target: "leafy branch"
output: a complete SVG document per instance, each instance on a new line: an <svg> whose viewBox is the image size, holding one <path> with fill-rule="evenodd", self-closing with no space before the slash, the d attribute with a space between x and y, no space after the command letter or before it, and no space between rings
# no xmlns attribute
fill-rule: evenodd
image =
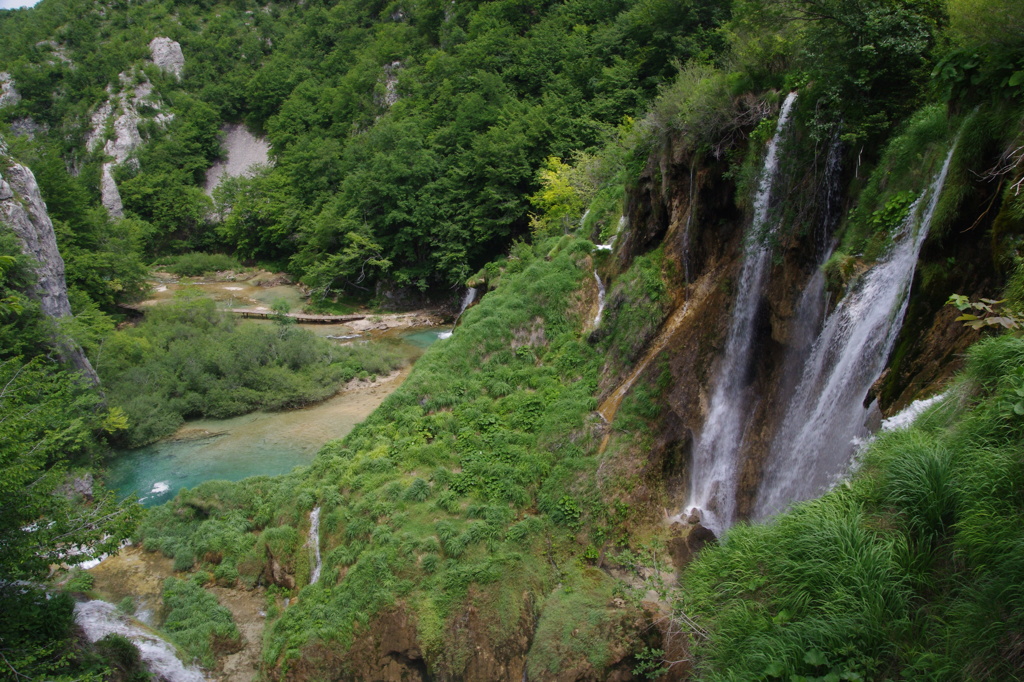
<svg viewBox="0 0 1024 682"><path fill-rule="evenodd" d="M1006 300L997 300L982 298L975 302L970 301L968 297L960 294L952 294L946 304L954 306L963 313L956 320L975 330L980 330L987 327L1000 327L1011 330L1021 330L1024 326L1024 319L1017 313L1005 307Z"/></svg>

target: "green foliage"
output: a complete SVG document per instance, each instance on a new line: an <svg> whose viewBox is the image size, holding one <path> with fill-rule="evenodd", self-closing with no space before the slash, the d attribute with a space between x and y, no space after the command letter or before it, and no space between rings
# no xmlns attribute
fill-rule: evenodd
<svg viewBox="0 0 1024 682"><path fill-rule="evenodd" d="M117 332L106 339L95 363L111 403L121 408L129 419L129 428L117 437L130 446L144 445L174 431L185 419L203 416L222 418L257 410L294 407L330 397L344 384L364 372L383 376L402 364L403 359L395 349L380 344L339 346L294 326L271 328L251 323L240 323L216 309L212 300L185 299L151 309L143 323Z"/></svg>
<svg viewBox="0 0 1024 682"><path fill-rule="evenodd" d="M220 271L232 270L237 271L242 269L237 259L225 254L193 252L173 257L161 259L160 268L178 276L195 277L210 274Z"/></svg>
<svg viewBox="0 0 1024 682"><path fill-rule="evenodd" d="M117 682L146 682L152 678L135 644L125 637L113 633L105 636L96 642L94 646L98 654L104 659L111 668L111 679Z"/></svg>
<svg viewBox="0 0 1024 682"><path fill-rule="evenodd" d="M4 666L4 676L11 679L82 680L93 682L110 679L110 670L103 660L76 646L74 635L74 600L65 593L50 595L37 588L5 582L0 589L0 639L3 643L0 652ZM122 679L141 682L149 677L127 677ZM99 654L110 653L101 645L96 647Z"/></svg>
<svg viewBox="0 0 1024 682"><path fill-rule="evenodd" d="M613 359L621 366L628 366L636 361L663 321L670 302L663 271L670 266L661 247L649 253L635 259L629 270L617 279L607 295L604 327L609 330L601 344L609 350Z"/></svg>
<svg viewBox="0 0 1024 682"><path fill-rule="evenodd" d="M607 605L612 600L612 581L594 569L589 569L571 585L555 590L546 600L538 623L534 641L527 658L527 669L530 677L536 679L559 672L572 664L587 663L596 670L601 670L610 662L611 652L608 647L609 631L616 627L614 610Z"/></svg>
<svg viewBox="0 0 1024 682"><path fill-rule="evenodd" d="M233 566L243 584L265 582L270 558L302 584L309 572L305 530L310 508L322 507L323 572L319 583L302 587L301 599L269 627L263 658L268 665L279 665L313 638L345 646L377 615L400 600L413 606L432 652L444 658L446 624L485 588L489 597L476 604L482 619L496 628L514 627L526 606L523 594L539 589L549 578L550 564L536 555L536 548L556 536L558 545L575 543L556 527L585 534L606 515L598 493L583 479L597 465L589 451L573 440L596 405L593 398L601 356L578 338L583 321L571 309L572 296L592 275L583 266L592 248L590 242L569 237L549 262L521 247L495 289L466 313L457 334L429 349L401 388L343 441L325 445L309 470L274 479L258 478L236 483L206 483L149 513L141 531L145 547L204 565ZM598 628L593 637L610 637L612 632Z"/></svg>
<svg viewBox="0 0 1024 682"><path fill-rule="evenodd" d="M9 66L24 100L0 113L0 123L28 116L50 128L40 135L74 168L83 167L81 187L95 206L101 153L83 150L83 132L119 74L151 81L162 113L174 113L173 121L158 124L143 110L143 144L116 173L127 214L151 227L143 242L151 254L227 246L244 259L292 260L293 269L316 289L359 291L364 277L422 289L460 283L529 230L528 197L540 189L537 174L546 160L603 143L606 130L638 112L675 73L674 60L709 59L723 44L715 29L729 14L727 3L638 0L598 4L574 0L523 6L508 2L442 8L432 1L407 4L396 21L394 6L345 0L333 6L281 5L268 8L249 1L216 9L205 3L182 8L162 3L121 6L102 12L80 0L57 0L33 13L11 13L0 48L0 61ZM242 121L267 134L274 150L274 166L251 177L228 180L215 192L216 212L201 188L204 172L218 155L217 134L222 121ZM141 64L154 34L179 40L186 56L186 76L179 81Z"/></svg>
<svg viewBox="0 0 1024 682"><path fill-rule="evenodd" d="M237 648L241 643L241 637L229 611L218 603L216 597L193 582L170 578L165 581L162 599L167 612L162 628L186 654L199 660L204 666L213 667L215 654Z"/></svg>
<svg viewBox="0 0 1024 682"><path fill-rule="evenodd" d="M105 412L99 405L98 396L52 363L42 360L25 363L12 358L0 364L0 409L4 416L0 423L0 541L4 548L0 561L0 579L5 581L43 578L48 574L50 564L58 562L70 546L80 546L82 561L113 550L134 528L138 507L134 502L118 502L112 492L96 490L91 503L58 491L71 474L71 463L88 464L99 451L101 422Z"/></svg>
<svg viewBox="0 0 1024 682"><path fill-rule="evenodd" d="M954 137L951 124L943 107L930 105L915 113L901 132L889 141L878 165L873 171L855 206L851 211L843 228L842 241L826 270L836 276L843 267L852 268L852 263L845 260L854 256L869 261L879 258L890 244L897 228L902 225L915 198L923 187L927 187L944 158ZM958 183L955 177L950 177L945 195ZM942 215L936 218L936 232L941 231ZM839 276L838 280L845 281L845 276Z"/></svg>

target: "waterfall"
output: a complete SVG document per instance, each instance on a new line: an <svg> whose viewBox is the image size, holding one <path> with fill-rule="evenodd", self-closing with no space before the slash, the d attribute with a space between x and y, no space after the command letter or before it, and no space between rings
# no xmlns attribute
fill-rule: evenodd
<svg viewBox="0 0 1024 682"><path fill-rule="evenodd" d="M691 228L696 208L695 203L695 175L696 161L691 162L689 185L689 202L686 222L683 234L682 255L684 270L684 282L689 285L692 281L691 262Z"/></svg>
<svg viewBox="0 0 1024 682"><path fill-rule="evenodd" d="M90 642L95 642L110 634L121 635L132 641L139 650L141 658L155 678L169 682L205 682L206 678L199 669L189 666L185 666L177 656L172 645L148 631L118 610L114 605L98 600L77 603L74 609L75 621L83 630Z"/></svg>
<svg viewBox="0 0 1024 682"><path fill-rule="evenodd" d="M706 420L693 452L689 500L684 509L699 508L702 513L702 523L717 534L731 525L735 511L735 493L739 451L750 403L745 384L753 356L752 342L756 314L759 306L763 282L771 257L764 233L773 229L768 223L768 209L775 180L778 173L778 151L798 93L792 91L786 98L780 112L774 136L769 144L754 203L754 217L746 239L744 259L724 354L714 387Z"/></svg>
<svg viewBox="0 0 1024 682"><path fill-rule="evenodd" d="M847 294L828 318L811 351L799 383L784 413L780 427L771 446L754 510L755 517L761 518L779 512L792 502L811 498L828 489L846 470L854 450L853 441L868 434L866 422L870 411L863 404L866 395L883 370L901 327L920 249L926 237L943 188L955 147L955 143L927 191L913 204L889 251Z"/></svg>
<svg viewBox="0 0 1024 682"><path fill-rule="evenodd" d="M319 526L321 509L319 506L310 511L310 526L308 543L313 553L314 563L311 571L310 584L316 584L320 577L322 566L322 560L320 548Z"/></svg>
<svg viewBox="0 0 1024 682"><path fill-rule="evenodd" d="M593 274L598 287L598 310L593 323L595 330L600 324L605 304L606 289L595 267Z"/></svg>
<svg viewBox="0 0 1024 682"><path fill-rule="evenodd" d="M469 287L462 301L460 310L455 321L456 324L469 306L475 301L477 294L477 289L474 287Z"/></svg>
<svg viewBox="0 0 1024 682"><path fill-rule="evenodd" d="M463 298L459 312L457 315L453 324L457 325L459 320L468 307L475 301L477 294L477 289L474 287L468 287L466 293ZM454 326L452 331L443 332L438 335L438 339L446 339L451 337L454 330Z"/></svg>

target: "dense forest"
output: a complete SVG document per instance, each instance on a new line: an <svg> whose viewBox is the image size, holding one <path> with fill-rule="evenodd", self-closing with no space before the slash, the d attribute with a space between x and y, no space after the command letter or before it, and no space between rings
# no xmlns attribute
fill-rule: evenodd
<svg viewBox="0 0 1024 682"><path fill-rule="evenodd" d="M265 599L265 631L256 647L260 679L801 680L1014 680L1024 675L1024 463L1020 458L1024 409L1024 6L1016 0L314 0L298 3L42 0L35 8L0 12L0 492L0 663L16 679L148 679L132 644L116 637L89 644L73 626L73 596L89 592L90 574L50 567L112 551L126 538L174 563L164 590L161 629L183 653L216 674L243 636L214 595L236 589ZM124 306L145 298L155 263L181 277L259 265L302 282L313 310L452 305L467 285L484 293L447 340L426 352L403 385L345 439L326 443L310 466L284 476L206 482L149 511L104 489L103 474L116 448L154 442L191 418L295 407L328 397L352 377L390 373L403 359L372 347L335 345L287 324L240 325L203 300L184 298L133 321ZM825 487L761 514L793 396L834 382L813 375L823 337L849 338L861 326L880 358L850 403L881 421L921 398L936 398L912 425L841 442L842 468ZM36 210L19 177L34 176L60 252L69 315L49 312L39 263L15 225L19 210ZM703 452L725 385L745 420L732 449L744 457L701 498ZM226 125L242 125L270 143L270 163L205 191ZM877 333L868 308L846 313L873 288L902 293ZM838 340L824 357L844 384L858 372ZM874 282L910 247L905 284Z"/></svg>

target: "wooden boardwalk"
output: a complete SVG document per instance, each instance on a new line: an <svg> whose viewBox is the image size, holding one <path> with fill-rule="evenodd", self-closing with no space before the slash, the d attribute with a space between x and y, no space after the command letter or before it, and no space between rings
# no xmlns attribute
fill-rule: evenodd
<svg viewBox="0 0 1024 682"><path fill-rule="evenodd" d="M366 315L321 315L301 313L286 313L284 317L295 320L299 323L310 324L341 324L365 319ZM278 313L270 311L261 311L249 309L233 309L226 311L239 315L247 319L274 319L278 317Z"/></svg>
<svg viewBox="0 0 1024 682"><path fill-rule="evenodd" d="M366 315L323 315L300 313L286 313L285 317L304 324L342 324L365 319ZM238 315L245 319L274 319L279 315L272 311L247 308L239 308L237 309L227 309L223 312ZM136 314L144 314L148 307L129 304L118 304L118 307Z"/></svg>

